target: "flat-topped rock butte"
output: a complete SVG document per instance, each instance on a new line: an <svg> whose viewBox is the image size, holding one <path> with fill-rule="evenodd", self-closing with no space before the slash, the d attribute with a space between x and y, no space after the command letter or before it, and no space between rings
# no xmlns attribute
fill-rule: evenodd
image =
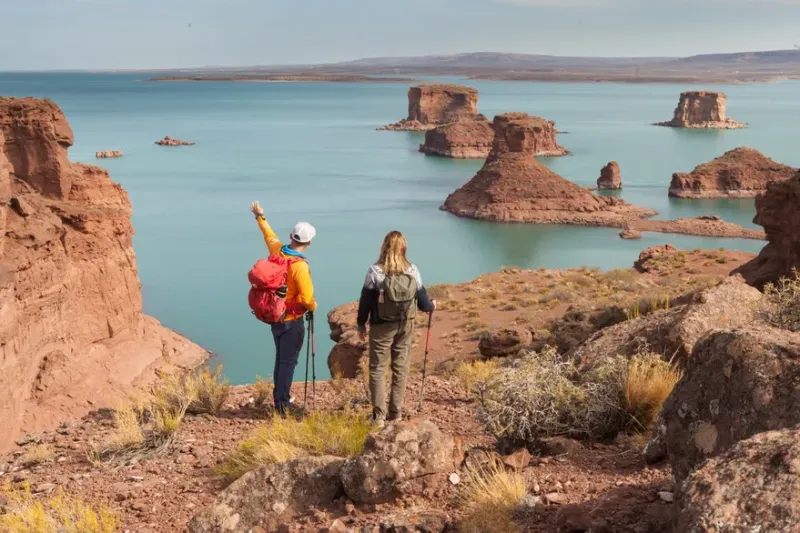
<svg viewBox="0 0 800 533"><path fill-rule="evenodd" d="M777 162L767 157L757 150L745 147L739 147L697 167L689 173L673 173L668 196L684 198L751 198L766 191L769 184L775 182L786 181L796 173L797 169Z"/></svg>
<svg viewBox="0 0 800 533"><path fill-rule="evenodd" d="M0 439L0 450L6 448L20 434L48 427L86 413L92 406L107 405L121 397L133 385L144 384L155 377L154 370L175 365L190 366L204 361L208 352L143 314L140 287L132 245L131 206L126 192L102 168L69 162L66 150L73 144L73 132L62 111L52 102L35 99L0 98L0 229L4 238L0 242L0 352L0 415L5 427Z"/></svg>
<svg viewBox="0 0 800 533"><path fill-rule="evenodd" d="M726 116L727 97L725 93L705 91L690 91L681 93L679 102L670 121L655 123L659 126L682 128L718 129L738 129L747 128L746 124L740 123Z"/></svg>
<svg viewBox="0 0 800 533"><path fill-rule="evenodd" d="M190 146L195 145L195 142L185 141L167 136L162 139L155 142L156 145L163 146Z"/></svg>
<svg viewBox="0 0 800 533"><path fill-rule="evenodd" d="M426 132L424 143L420 145L419 151L431 155L456 158L476 158L485 159L490 153L494 138L494 131L492 122L484 119L475 120L463 119L455 122L439 126ZM538 124L534 129L534 155L539 157L562 156L569 153L566 149L558 144L556 137L557 133L554 121L550 121L533 116L531 120L537 120Z"/></svg>
<svg viewBox="0 0 800 533"><path fill-rule="evenodd" d="M380 130L398 130L421 131L432 129L439 125L465 120L486 120L477 110L478 91L472 87L450 84L431 84L411 87L408 92L408 116L396 123L378 128Z"/></svg>
<svg viewBox="0 0 800 533"><path fill-rule="evenodd" d="M507 113L494 118L495 136L492 149L482 169L467 183L449 196L441 208L459 216L502 222L551 223L614 227L643 231L671 232L687 234L760 239L764 237L763 232L752 230L712 217L672 220L645 220L650 216L657 214L654 210L631 205L617 198L606 196L597 196L553 172L533 157L536 148L541 119L522 113Z"/></svg>
<svg viewBox="0 0 800 533"><path fill-rule="evenodd" d="M622 183L619 164L615 161L611 161L601 169L600 177L597 180L597 189L617 190L622 188Z"/></svg>
<svg viewBox="0 0 800 533"><path fill-rule="evenodd" d="M120 150L114 150L110 151L100 151L96 152L96 158L118 158L123 156L123 152Z"/></svg>

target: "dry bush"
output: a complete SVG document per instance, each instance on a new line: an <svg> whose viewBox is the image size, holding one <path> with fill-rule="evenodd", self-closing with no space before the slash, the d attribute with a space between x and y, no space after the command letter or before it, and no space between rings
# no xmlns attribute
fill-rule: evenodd
<svg viewBox="0 0 800 533"><path fill-rule="evenodd" d="M780 278L776 284L769 283L764 286L764 299L758 310L759 318L776 327L793 331L800 331L800 281L797 270L793 267L791 276Z"/></svg>
<svg viewBox="0 0 800 533"><path fill-rule="evenodd" d="M254 391L254 403L256 407L262 407L269 402L273 395L274 386L270 379L264 380L259 376L256 376L256 380L253 387Z"/></svg>
<svg viewBox="0 0 800 533"><path fill-rule="evenodd" d="M249 471L264 465L288 460L297 457L330 455L346 457L360 453L363 449L365 440L372 427L366 415L349 410L334 412L315 412L299 420L287 418L276 417L267 424L259 428L228 455L218 468L216 472L232 482Z"/></svg>
<svg viewBox="0 0 800 533"><path fill-rule="evenodd" d="M518 529L512 518L515 511L527 494L526 484L524 479L519 473L507 471L501 466L496 463L486 469L474 470L469 470L465 479L467 487L463 497L464 516L459 524L460 530L466 533L515 533Z"/></svg>
<svg viewBox="0 0 800 533"><path fill-rule="evenodd" d="M49 461L53 459L55 452L52 446L48 444L36 444L27 446L21 459L23 466L32 466L41 464Z"/></svg>
<svg viewBox="0 0 800 533"><path fill-rule="evenodd" d="M426 291L429 297L435 299L446 299L451 297L451 291L450 286L443 284L437 284L426 288Z"/></svg>
<svg viewBox="0 0 800 533"><path fill-rule="evenodd" d="M194 385L196 398L191 404L189 410L193 413L209 413L215 415L219 415L223 409L226 402L230 394L231 388L227 379L222 379L222 365L218 365L213 373L207 366L203 366L201 370L194 376Z"/></svg>
<svg viewBox="0 0 800 533"><path fill-rule="evenodd" d="M37 499L32 496L29 486L25 485L21 490L13 490L7 484L0 492L0 496L6 501L4 511L0 513L0 531L7 533L112 533L118 530L119 521L112 511L104 505L90 506L79 499L66 496L60 488L54 495L46 499Z"/></svg>
<svg viewBox="0 0 800 533"><path fill-rule="evenodd" d="M455 370L456 377L460 381L467 393L478 392L486 389L497 375L500 364L499 360L493 359L488 360L477 360L470 362L464 362L458 365Z"/></svg>
<svg viewBox="0 0 800 533"><path fill-rule="evenodd" d="M626 413L630 416L633 429L640 431L649 430L653 425L659 413L664 402L682 376L682 372L673 364L665 361L657 354L649 352L645 352L635 355L628 364L623 391L624 398L623 407Z"/></svg>
<svg viewBox="0 0 800 533"><path fill-rule="evenodd" d="M561 360L554 348L547 347L538 353L533 352L515 361L502 370L480 397L479 418L489 432L502 441L514 444L534 444L542 438L562 435L581 438L601 439L614 434L626 426L627 418L621 410L622 391L627 363L623 358L608 359L597 365L593 370L582 375L577 372L572 362Z"/></svg>

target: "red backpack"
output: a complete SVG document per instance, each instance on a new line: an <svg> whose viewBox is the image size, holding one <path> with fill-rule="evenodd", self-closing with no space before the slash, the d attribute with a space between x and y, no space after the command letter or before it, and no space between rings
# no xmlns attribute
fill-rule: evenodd
<svg viewBox="0 0 800 533"><path fill-rule="evenodd" d="M272 253L267 259L259 259L248 273L248 279L251 285L248 297L250 308L257 319L268 324L279 323L289 311L286 302L287 279L290 266L297 261L302 261L302 258L288 258Z"/></svg>

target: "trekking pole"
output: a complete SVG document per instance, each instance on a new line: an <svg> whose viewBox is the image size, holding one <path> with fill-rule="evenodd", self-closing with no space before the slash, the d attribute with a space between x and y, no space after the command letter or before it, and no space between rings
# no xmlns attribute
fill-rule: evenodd
<svg viewBox="0 0 800 533"><path fill-rule="evenodd" d="M316 411L316 392L315 385L316 375L315 371L316 367L315 362L316 342L315 331L315 320L312 314L310 323L311 337L311 349L312 371L312 410Z"/></svg>
<svg viewBox="0 0 800 533"><path fill-rule="evenodd" d="M303 413L303 417L307 408L308 383L309 360L309 356L311 349L311 339L309 338L306 343L307 343L307 351L306 362L305 377L304 394ZM312 319L309 319L310 324Z"/></svg>
<svg viewBox="0 0 800 533"><path fill-rule="evenodd" d="M429 351L429 347L431 327L432 322L433 310L429 315L426 337L424 357L423 368L422 382L419 400L418 405L418 410L421 412L424 393L426 375L427 359Z"/></svg>

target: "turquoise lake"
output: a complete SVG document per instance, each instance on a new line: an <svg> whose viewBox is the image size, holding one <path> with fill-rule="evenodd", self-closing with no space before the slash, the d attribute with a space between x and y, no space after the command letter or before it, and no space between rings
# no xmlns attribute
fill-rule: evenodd
<svg viewBox="0 0 800 533"><path fill-rule="evenodd" d="M504 266L563 268L587 265L607 269L630 266L644 247L666 243L685 248L728 248L757 252L764 243L648 233L639 241L622 241L614 229L536 225L505 225L460 219L438 209L448 194L470 179L483 163L427 157L417 152L421 133L375 131L376 127L405 117L407 84L293 83L150 83L146 74L56 74L0 73L0 95L49 97L61 106L74 129L76 142L70 153L71 160L103 165L128 192L134 206L135 246L146 312L217 354L232 383L251 383L257 374L270 377L274 347L268 327L253 318L247 305L247 271L266 250L248 205L259 199L273 227L283 238L298 219L314 223L319 233L308 254L319 302L317 376L327 378L326 356L331 346L325 315L334 306L357 299L368 264L376 258L383 234L396 228L408 235L410 258L419 265L426 284L460 282ZM575 84L465 81L480 91L480 111L488 116L507 111L523 111L557 121L560 142L574 155L542 160L561 175L581 185L593 185L603 164L614 159L621 165L625 201L659 210L659 217L671 218L713 214L753 228L754 200L677 200L666 197L672 172L688 170L737 146L752 146L780 162L800 167L797 126L800 115L800 83L698 87L676 85ZM706 88L728 93L728 115L751 126L747 130L683 131L649 125L670 118L682 90ZM163 148L152 143L166 135L197 142L193 147ZM123 159L96 161L95 150L124 150ZM302 363L295 377L302 380Z"/></svg>

